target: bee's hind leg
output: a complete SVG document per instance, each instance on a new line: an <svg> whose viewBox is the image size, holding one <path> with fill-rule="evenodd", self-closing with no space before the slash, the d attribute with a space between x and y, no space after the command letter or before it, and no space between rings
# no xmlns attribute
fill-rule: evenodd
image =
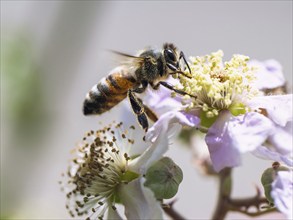
<svg viewBox="0 0 293 220"><path fill-rule="evenodd" d="M143 105L142 101L135 96L133 91L132 90L128 90L128 97L132 108L134 112L137 116L138 121L141 126L145 131L145 132L147 131L149 126L147 117L144 109L144 105Z"/></svg>
<svg viewBox="0 0 293 220"><path fill-rule="evenodd" d="M148 118L154 122L156 122L158 119L158 117L155 112L150 109L149 107L144 104L143 104L144 110ZM142 100L138 98L138 100L142 103L143 103Z"/></svg>
<svg viewBox="0 0 293 220"><path fill-rule="evenodd" d="M137 115L137 118L139 123L145 131L146 133L148 130L148 128L149 126L147 117L145 113L141 113L143 114Z"/></svg>

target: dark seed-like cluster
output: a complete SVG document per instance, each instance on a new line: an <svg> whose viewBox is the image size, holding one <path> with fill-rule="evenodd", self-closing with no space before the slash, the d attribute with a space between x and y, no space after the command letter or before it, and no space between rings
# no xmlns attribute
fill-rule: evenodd
<svg viewBox="0 0 293 220"><path fill-rule="evenodd" d="M86 219L95 218L102 219L109 208L116 210L115 204L117 199L117 189L122 182L121 177L127 170L128 161L132 158L128 154L125 149L129 149L134 142L134 140L129 138L127 130L122 131L122 123L114 125L110 125L100 130L88 132L83 138L82 142L76 150L77 157L73 159L67 171L68 182L61 182L62 187L67 194L66 194L68 201L66 207L72 217L78 216L89 215ZM134 129L134 126L130 126L130 130Z"/></svg>

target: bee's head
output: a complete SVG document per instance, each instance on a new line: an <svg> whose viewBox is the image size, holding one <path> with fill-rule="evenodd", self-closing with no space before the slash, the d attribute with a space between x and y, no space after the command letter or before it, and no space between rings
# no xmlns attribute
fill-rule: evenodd
<svg viewBox="0 0 293 220"><path fill-rule="evenodd" d="M174 71L179 70L179 54L177 49L175 45L170 43L165 43L163 47L163 55L166 62L167 67L171 70Z"/></svg>

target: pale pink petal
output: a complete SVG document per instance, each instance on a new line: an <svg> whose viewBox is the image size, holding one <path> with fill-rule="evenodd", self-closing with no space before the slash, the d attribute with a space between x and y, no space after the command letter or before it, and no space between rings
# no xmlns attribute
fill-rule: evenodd
<svg viewBox="0 0 293 220"><path fill-rule="evenodd" d="M275 150L283 155L285 155L292 156L293 152L293 146L292 127L292 121L289 121L285 127L281 127L276 125L274 131L270 136L268 140L269 140L272 145L274 146Z"/></svg>
<svg viewBox="0 0 293 220"><path fill-rule="evenodd" d="M288 121L292 121L292 102L293 102L292 98L292 94L288 94L289 95L264 96L256 97L251 100L247 103L249 107L253 109L257 109L261 108L266 109L269 118L270 118L277 124L284 127L287 123Z"/></svg>
<svg viewBox="0 0 293 220"><path fill-rule="evenodd" d="M281 162L289 166L293 167L293 161L290 157L286 156L283 155L278 152L274 151L274 150L269 148L265 146L260 146L253 150L252 153L253 155L262 159L270 160L275 161Z"/></svg>
<svg viewBox="0 0 293 220"><path fill-rule="evenodd" d="M255 83L257 88L261 90L264 89L271 89L279 87L284 85L285 83L285 78L283 73L281 64L277 61L272 59L271 60L267 60L263 62L261 62L256 60L252 60L247 64L250 66L255 66L259 69L256 73L256 75L257 79Z"/></svg>
<svg viewBox="0 0 293 220"><path fill-rule="evenodd" d="M229 111L223 111L219 116L215 123L210 127L207 134L205 139L209 149L212 162L215 170L219 171L225 167L230 167L239 166L241 163L241 154L243 153L252 151L263 144L267 138L271 133L273 129L273 123L267 118L259 113L251 112L243 116L235 117L231 115Z"/></svg>
<svg viewBox="0 0 293 220"><path fill-rule="evenodd" d="M288 218L286 219L293 219L293 172L291 171L279 171L276 178L272 184L272 188L271 195L274 200L274 203L277 208Z"/></svg>
<svg viewBox="0 0 293 220"><path fill-rule="evenodd" d="M146 140L150 141L154 141L164 128L168 131L175 125L177 124L186 125L191 127L195 127L199 125L200 120L197 116L190 114L180 112L176 111L171 111L162 115L156 123L150 128L146 134Z"/></svg>

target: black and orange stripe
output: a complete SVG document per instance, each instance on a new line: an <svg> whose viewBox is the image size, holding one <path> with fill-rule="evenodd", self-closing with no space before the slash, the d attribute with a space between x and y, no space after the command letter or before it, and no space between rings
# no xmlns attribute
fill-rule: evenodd
<svg viewBox="0 0 293 220"><path fill-rule="evenodd" d="M109 110L120 102L126 98L128 90L138 85L137 81L132 74L130 74L122 67L118 67L112 70L108 76L104 78L97 84L91 89L87 95L83 105L83 111L84 115L97 114L101 114Z"/></svg>

